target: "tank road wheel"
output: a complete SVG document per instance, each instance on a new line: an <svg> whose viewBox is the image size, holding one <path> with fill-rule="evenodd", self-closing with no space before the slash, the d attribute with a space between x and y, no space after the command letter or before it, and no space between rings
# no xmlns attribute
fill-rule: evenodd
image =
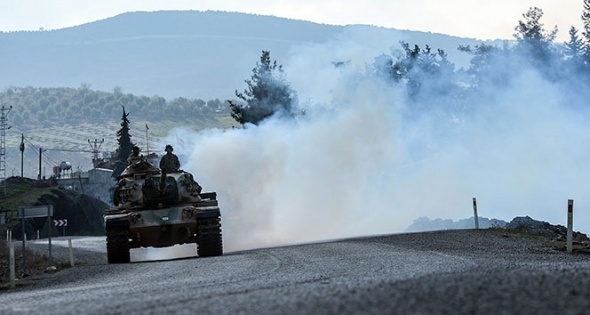
<svg viewBox="0 0 590 315"><path fill-rule="evenodd" d="M197 244L197 252L198 256L202 257L219 256L223 254L222 242L221 225L219 216L218 217L210 218L198 219L197 224L198 241Z"/></svg>
<svg viewBox="0 0 590 315"><path fill-rule="evenodd" d="M130 263L130 252L128 232L127 229L106 229L106 237L107 253L108 263Z"/></svg>

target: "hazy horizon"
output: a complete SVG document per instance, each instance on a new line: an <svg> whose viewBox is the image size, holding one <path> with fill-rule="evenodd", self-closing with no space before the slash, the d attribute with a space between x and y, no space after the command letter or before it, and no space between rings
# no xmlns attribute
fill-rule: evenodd
<svg viewBox="0 0 590 315"><path fill-rule="evenodd" d="M333 25L350 25L361 24L403 30L423 31L481 40L512 39L517 22L530 7L540 7L545 12L544 23L548 29L559 26L558 40L565 41L569 38L567 32L572 24L581 29L582 0L565 0L557 2L548 0L530 0L526 2L516 2L507 0L483 1L452 0L443 3L433 0L414 2L372 0L366 1L351 1L334 5L328 1L282 1L278 3L270 3L263 1L250 1L246 3L238 1L211 1L167 0L146 1L138 0L121 1L105 0L100 1L50 0L39 2L15 0L7 0L0 3L0 31L58 29L80 25L112 17L126 12L175 10L218 11L266 15Z"/></svg>

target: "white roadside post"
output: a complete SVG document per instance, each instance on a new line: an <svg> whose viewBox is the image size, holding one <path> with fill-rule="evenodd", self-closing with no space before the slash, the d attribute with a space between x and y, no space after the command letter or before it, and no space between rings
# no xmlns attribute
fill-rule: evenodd
<svg viewBox="0 0 590 315"><path fill-rule="evenodd" d="M475 196L473 199L474 221L475 219L475 229L479 229L479 223L477 209L477 204Z"/></svg>
<svg viewBox="0 0 590 315"><path fill-rule="evenodd" d="M10 287L13 288L15 287L15 279L16 275L15 270L15 262L14 245L12 242L12 230L8 229L10 230L7 230L7 240L9 247L9 263L10 283Z"/></svg>
<svg viewBox="0 0 590 315"><path fill-rule="evenodd" d="M15 287L15 263L14 246L12 242L9 242L9 259L10 279L10 287L13 288Z"/></svg>
<svg viewBox="0 0 590 315"><path fill-rule="evenodd" d="M70 264L72 268L74 265L74 260L72 244L72 240L70 239L68 239L69 252L70 258Z"/></svg>
<svg viewBox="0 0 590 315"><path fill-rule="evenodd" d="M573 199L569 199L568 202L568 208L567 229L567 238L566 243L567 251L568 253L572 253L573 241L573 203L574 203Z"/></svg>

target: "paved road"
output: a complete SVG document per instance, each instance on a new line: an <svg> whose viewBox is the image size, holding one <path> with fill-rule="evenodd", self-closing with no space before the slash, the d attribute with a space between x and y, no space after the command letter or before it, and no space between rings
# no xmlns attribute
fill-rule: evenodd
<svg viewBox="0 0 590 315"><path fill-rule="evenodd" d="M0 291L0 314L7 314L330 314L587 314L590 310L590 257L586 255L570 255L512 236L492 231L480 230L407 234L344 240L333 242L235 252L212 258L192 257L154 261L156 251L132 250L132 264L106 265L103 238L74 239L77 266L52 275L27 280L14 290ZM66 248L54 246L56 258L68 257ZM194 246L179 248L181 255L194 255ZM54 245L68 244L62 240L55 240Z"/></svg>

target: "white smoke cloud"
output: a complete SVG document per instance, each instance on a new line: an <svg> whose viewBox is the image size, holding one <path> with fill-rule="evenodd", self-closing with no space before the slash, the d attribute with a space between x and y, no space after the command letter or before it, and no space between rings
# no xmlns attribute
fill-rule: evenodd
<svg viewBox="0 0 590 315"><path fill-rule="evenodd" d="M576 208L583 209L589 205L588 199L590 167L588 167L590 128L578 112L561 104L564 98L557 87L531 72L522 73L509 88L498 90L494 99L480 99L469 114L459 118L444 111L414 117L408 114L402 91L371 76L366 67L377 55L351 43L337 49L336 43L301 47L288 61L279 61L307 109L307 115L296 121L269 120L258 126L251 125L244 129L192 131L186 128L172 130L165 141L174 145L185 170L192 172L206 191L217 191L221 208L225 251L315 241L353 236L403 232L417 217L460 219L472 216L472 197L478 197L478 215L506 220L525 215L556 224L565 224L567 199L576 198ZM581 210L574 221L576 229L584 231L590 216ZM332 61L347 61L342 67L335 67Z"/></svg>

